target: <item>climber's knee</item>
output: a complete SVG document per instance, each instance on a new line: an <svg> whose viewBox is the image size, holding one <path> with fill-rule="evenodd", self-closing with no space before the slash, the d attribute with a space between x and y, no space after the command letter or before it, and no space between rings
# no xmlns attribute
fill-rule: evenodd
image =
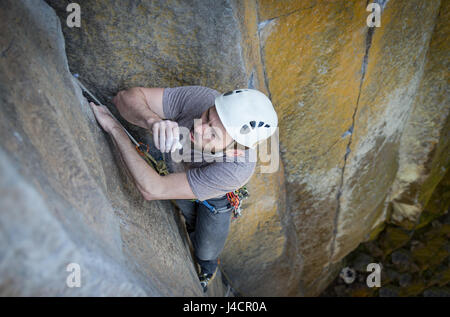
<svg viewBox="0 0 450 317"><path fill-rule="evenodd" d="M212 248L204 248L202 249L195 249L195 254L196 258L202 261L211 261L217 259L218 256L221 250L219 250Z"/></svg>

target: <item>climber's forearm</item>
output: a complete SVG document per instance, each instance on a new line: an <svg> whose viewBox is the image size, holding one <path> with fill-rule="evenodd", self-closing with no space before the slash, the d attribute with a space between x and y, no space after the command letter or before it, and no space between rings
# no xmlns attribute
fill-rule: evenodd
<svg viewBox="0 0 450 317"><path fill-rule="evenodd" d="M126 166L130 172L138 189L146 200L150 200L153 194L150 190L153 186L150 184L160 184L162 177L143 160L138 153L126 134L121 127L115 127L110 133L115 143Z"/></svg>

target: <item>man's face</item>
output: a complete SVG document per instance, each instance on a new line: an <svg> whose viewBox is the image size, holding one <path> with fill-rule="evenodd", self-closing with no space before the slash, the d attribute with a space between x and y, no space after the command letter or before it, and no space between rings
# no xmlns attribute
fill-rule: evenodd
<svg viewBox="0 0 450 317"><path fill-rule="evenodd" d="M215 105L203 112L200 119L195 119L193 128L190 132L190 136L191 140L196 148L201 149L205 151L216 152L220 152L232 143L234 141L231 137L226 131L217 113Z"/></svg>

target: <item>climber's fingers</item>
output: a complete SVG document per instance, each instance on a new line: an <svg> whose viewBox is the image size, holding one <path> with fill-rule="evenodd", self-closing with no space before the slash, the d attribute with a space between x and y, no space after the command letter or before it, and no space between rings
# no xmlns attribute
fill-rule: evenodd
<svg viewBox="0 0 450 317"><path fill-rule="evenodd" d="M179 145L179 129L177 123L169 120L165 120L154 123L152 128L154 143L157 148L162 152L169 152L175 150Z"/></svg>
<svg viewBox="0 0 450 317"><path fill-rule="evenodd" d="M161 125L160 123L159 136L159 145L160 151L164 153L165 151L166 133L164 125L164 123L162 123Z"/></svg>
<svg viewBox="0 0 450 317"><path fill-rule="evenodd" d="M160 150L159 141L159 126L157 122L155 123L154 123L152 127L153 141L154 144L157 149Z"/></svg>
<svg viewBox="0 0 450 317"><path fill-rule="evenodd" d="M91 109L93 110L96 119L100 126L107 132L111 132L114 127L118 126L117 122L112 117L104 106L98 106L92 102L90 102Z"/></svg>
<svg viewBox="0 0 450 317"><path fill-rule="evenodd" d="M165 152L169 152L171 149L173 141L173 128L168 124L165 131L166 131L166 137L165 148Z"/></svg>
<svg viewBox="0 0 450 317"><path fill-rule="evenodd" d="M177 123L176 126L175 124L172 130L173 132L173 141L172 146L170 150L172 152L173 152L178 148L180 148L179 138L179 128Z"/></svg>

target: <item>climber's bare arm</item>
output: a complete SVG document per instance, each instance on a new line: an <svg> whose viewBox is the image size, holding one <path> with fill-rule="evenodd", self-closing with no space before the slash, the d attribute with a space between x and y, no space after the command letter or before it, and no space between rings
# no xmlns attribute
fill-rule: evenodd
<svg viewBox="0 0 450 317"><path fill-rule="evenodd" d="M132 123L141 127L148 129L152 128L153 123L158 122L164 119L162 100L163 92L164 88L153 88L135 87L129 89L120 91L113 99L113 102L119 111L123 118Z"/></svg>
<svg viewBox="0 0 450 317"><path fill-rule="evenodd" d="M132 175L136 185L145 200L157 200L180 199L194 199L195 197L187 180L186 173L176 173L165 176L161 176L142 159L136 151L128 137L121 127L114 127L110 133L113 138L118 149L125 164Z"/></svg>
<svg viewBox="0 0 450 317"><path fill-rule="evenodd" d="M163 110L162 99L164 88L153 88L136 87L121 91L114 97L113 101L123 118L134 124L152 131L154 144L162 152L170 152L176 149L179 138L179 130L177 122L165 120Z"/></svg>
<svg viewBox="0 0 450 317"><path fill-rule="evenodd" d="M190 187L185 173L176 173L165 176L161 176L148 165L140 156L122 128L111 116L104 106L98 106L91 102L90 105L98 122L103 129L112 136L114 142L127 168L131 174L136 185L143 197L147 200L182 199L194 199L195 197Z"/></svg>

